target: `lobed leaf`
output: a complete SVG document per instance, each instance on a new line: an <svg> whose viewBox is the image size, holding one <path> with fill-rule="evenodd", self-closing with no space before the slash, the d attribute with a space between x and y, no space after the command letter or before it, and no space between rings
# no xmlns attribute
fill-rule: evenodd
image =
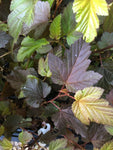
<svg viewBox="0 0 113 150"><path fill-rule="evenodd" d="M80 90L76 92L75 96L74 96L76 101L72 103L72 110L76 118L77 118L83 123L87 125L91 124L90 123L90 122L94 122L102 124L112 125L113 123L113 109L105 99L100 99L101 96L103 92L103 89L96 87L90 87L86 88L82 89L84 90Z"/></svg>
<svg viewBox="0 0 113 150"><path fill-rule="evenodd" d="M95 0L74 0L73 7L73 12L76 13L76 22L78 23L76 27L76 30L83 33L84 36L82 37L87 41L85 42L89 42L93 41L97 34L96 29L100 28L99 27L99 20L97 16L97 15L101 15L106 16L108 15L108 10L106 1L104 0L99 1Z"/></svg>
<svg viewBox="0 0 113 150"><path fill-rule="evenodd" d="M54 123L56 128L60 130L61 130L61 132L65 132L66 127L67 128L70 128L74 130L76 133L76 134L80 134L83 138L86 138L87 131L87 127L78 120L74 115L70 107L66 108L68 109L63 109L59 112L58 112L52 116L52 120ZM62 133L64 134L66 133Z"/></svg>
<svg viewBox="0 0 113 150"><path fill-rule="evenodd" d="M84 88L92 85L98 82L98 80L102 77L100 74L96 73L93 71L86 71L90 63L90 61L88 58L91 52L90 51L90 46L86 43L84 42L80 39L71 46L70 50L66 50L65 57L64 61L63 61L59 58L50 53L48 57L49 66L51 73L52 71L52 75L51 77L54 83L61 85L65 84L67 89L71 92L74 92L79 89L83 89Z"/></svg>
<svg viewBox="0 0 113 150"><path fill-rule="evenodd" d="M54 39L59 40L61 36L61 14L56 17L55 18L51 24L50 27L50 38Z"/></svg>
<svg viewBox="0 0 113 150"><path fill-rule="evenodd" d="M52 49L51 46L50 46L48 41L44 38L37 40L33 40L35 39L31 38L28 36L29 37L25 37L22 42L21 44L22 46L19 50L17 55L17 59L18 61L22 61L26 58L29 58L35 51L42 54L46 53Z"/></svg>
<svg viewBox="0 0 113 150"><path fill-rule="evenodd" d="M88 142L87 143L91 142L92 143L94 147L99 148L99 150L100 150L100 149L104 143L110 140L111 140L111 138L112 136L105 130L104 125L101 124L91 123L89 127L88 125L88 129L86 133L86 139L85 137L84 142Z"/></svg>
<svg viewBox="0 0 113 150"><path fill-rule="evenodd" d="M27 104L31 106L32 107L37 108L41 105L40 104L44 99L50 92L51 91L51 87L49 86L48 85L48 84L42 81L35 76L30 75L30 76L27 77L27 80L25 84L22 89L23 93L26 98L26 100Z"/></svg>

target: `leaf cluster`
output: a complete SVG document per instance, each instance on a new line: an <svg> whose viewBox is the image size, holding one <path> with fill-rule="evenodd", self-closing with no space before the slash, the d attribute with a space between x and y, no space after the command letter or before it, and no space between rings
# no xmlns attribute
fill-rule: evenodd
<svg viewBox="0 0 113 150"><path fill-rule="evenodd" d="M21 149L30 148L46 148L41 143L41 142L49 145L49 150L73 150L86 149L91 144L93 150L103 150L105 149L112 150L113 144L113 74L113 20L113 4L111 0L103 0L99 1L95 0L70 0L72 1L64 0L8 0L8 2L1 0L0 3L0 136L4 136L3 140L0 140L0 148L6 150L12 149L14 145L10 142L12 137L16 133L18 134L18 138L21 143ZM43 132L39 135L40 128L49 132ZM9 9L11 12L4 11ZM48 123L50 129L48 129Z"/></svg>

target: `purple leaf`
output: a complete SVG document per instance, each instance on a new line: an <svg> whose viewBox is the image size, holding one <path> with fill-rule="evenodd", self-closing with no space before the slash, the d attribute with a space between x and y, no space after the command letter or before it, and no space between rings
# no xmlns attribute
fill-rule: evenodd
<svg viewBox="0 0 113 150"><path fill-rule="evenodd" d="M86 126L79 121L74 115L70 107L66 108L68 109L63 109L59 112L58 112L54 115L53 115L52 119L54 123L56 128L62 130L64 130L68 127L72 129L78 134L79 134L83 137L86 138L87 130L87 126Z"/></svg>
<svg viewBox="0 0 113 150"><path fill-rule="evenodd" d="M98 73L93 72L95 71L86 71L89 66L90 62L91 61L87 58L90 56L90 52L91 53L89 44L84 42L84 41L80 39L81 40L79 40L73 44L69 50L66 50L65 57L64 61L63 61L59 58L50 53L48 59L49 67L52 73L52 77L51 77L54 83L61 85L65 84L67 89L71 92L75 92L77 90L82 89L86 87L91 86L96 83L97 83L100 78L103 76Z"/></svg>

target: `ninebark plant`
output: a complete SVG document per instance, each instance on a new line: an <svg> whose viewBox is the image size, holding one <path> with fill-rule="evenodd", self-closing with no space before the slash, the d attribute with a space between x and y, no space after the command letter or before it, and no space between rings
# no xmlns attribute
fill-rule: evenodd
<svg viewBox="0 0 113 150"><path fill-rule="evenodd" d="M111 0L69 0L71 1L63 0L9 0L10 12L8 15L4 14L7 19L0 18L0 66L0 117L0 136L4 135L5 137L0 143L3 149L12 149L12 145L8 139L10 139L13 133L19 128L23 130L19 135L23 150L27 145L29 148L36 144L40 147L38 141L39 141L49 144L49 150L64 150L85 149L87 144L90 142L95 150L101 149L102 150L107 149L111 150L113 146L113 142L112 138L113 134L113 64L112 56L113 44L113 4ZM43 121L48 122L51 126L51 130L44 135L38 136L37 132L41 127ZM6 5L4 0L0 0L0 6L1 8ZM61 135L61 139L55 139Z"/></svg>

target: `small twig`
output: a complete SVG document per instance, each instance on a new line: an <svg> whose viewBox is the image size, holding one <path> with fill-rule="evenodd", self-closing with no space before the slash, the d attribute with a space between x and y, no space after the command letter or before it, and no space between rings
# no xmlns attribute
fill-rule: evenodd
<svg viewBox="0 0 113 150"><path fill-rule="evenodd" d="M102 58L100 53L100 61L101 67L103 67Z"/></svg>
<svg viewBox="0 0 113 150"><path fill-rule="evenodd" d="M111 46L108 46L102 49L95 51L92 52L92 54L95 53L100 53L111 48L113 48L113 45L109 45Z"/></svg>
<svg viewBox="0 0 113 150"><path fill-rule="evenodd" d="M59 107L53 102L49 102L52 104L58 109L60 110L58 111L61 111L60 107Z"/></svg>
<svg viewBox="0 0 113 150"><path fill-rule="evenodd" d="M54 14L54 16L56 16L56 12L59 6L62 2L62 0L56 0L56 8Z"/></svg>
<svg viewBox="0 0 113 150"><path fill-rule="evenodd" d="M74 144L74 145L82 150L85 150L82 146L77 143L73 141L68 138L66 137L68 136L63 135L65 139L67 139L70 143Z"/></svg>
<svg viewBox="0 0 113 150"><path fill-rule="evenodd" d="M12 52L10 51L0 56L0 58L1 58L10 54Z"/></svg>

